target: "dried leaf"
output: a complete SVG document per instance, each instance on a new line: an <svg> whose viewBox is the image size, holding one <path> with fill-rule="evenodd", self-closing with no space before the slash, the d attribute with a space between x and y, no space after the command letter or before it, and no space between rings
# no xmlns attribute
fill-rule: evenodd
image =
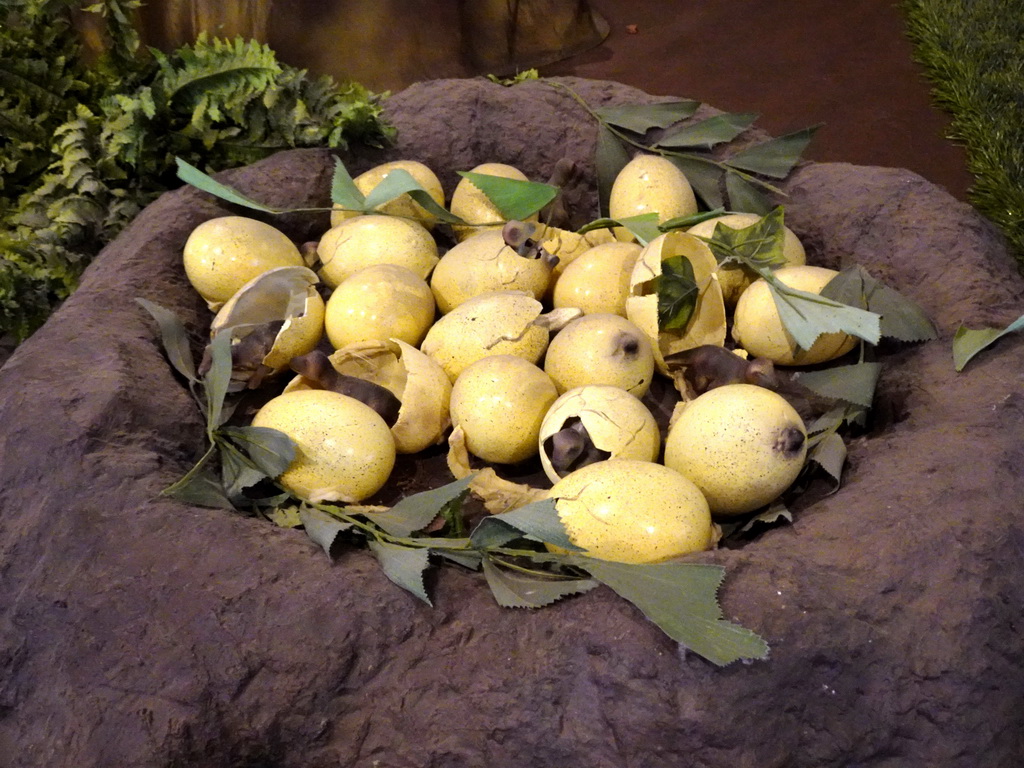
<svg viewBox="0 0 1024 768"><path fill-rule="evenodd" d="M585 592L598 586L598 582L592 579L560 578L553 576L532 575L500 566L491 558L483 558L482 563L485 577L495 599L500 606L508 608L541 608L567 596Z"/></svg>
<svg viewBox="0 0 1024 768"><path fill-rule="evenodd" d="M974 356L1007 334L1021 330L1024 326L1024 314L1003 329L994 328L968 329L962 325L957 329L953 341L953 358L956 371L961 371Z"/></svg>
<svg viewBox="0 0 1024 768"><path fill-rule="evenodd" d="M873 277L861 265L855 265L842 271L827 284L820 295L843 303L862 308L880 315L880 330L881 336L908 342L918 342L938 338L937 329L919 305Z"/></svg>
<svg viewBox="0 0 1024 768"><path fill-rule="evenodd" d="M677 149L700 148L709 149L718 144L730 141L738 136L750 127L757 118L756 113L726 113L689 124L667 134L658 140L654 146L665 149Z"/></svg>
<svg viewBox="0 0 1024 768"><path fill-rule="evenodd" d="M739 169L779 179L786 177L797 163L813 136L821 125L803 129L750 147L737 153L726 160L727 165Z"/></svg>
<svg viewBox="0 0 1024 768"><path fill-rule="evenodd" d="M165 352L169 361L175 370L191 382L197 382L196 370L189 343L187 331L181 321L174 313L158 304L142 298L138 298L134 300L149 313L157 323L160 331Z"/></svg>
<svg viewBox="0 0 1024 768"><path fill-rule="evenodd" d="M724 577L724 568L713 565L673 562L644 565L621 564L576 556L573 560L595 578L638 607L645 615L674 640L717 665L723 666L740 659L766 659L769 647L762 638L749 630L724 620L717 599L717 591Z"/></svg>
<svg viewBox="0 0 1024 768"><path fill-rule="evenodd" d="M634 104L612 107L602 107L594 110L595 114L605 123L642 135L653 128L665 128L681 120L691 117L700 106L700 102L692 100L680 100L666 103L639 105Z"/></svg>
<svg viewBox="0 0 1024 768"><path fill-rule="evenodd" d="M425 588L424 573L429 564L429 550L424 548L412 548L375 540L371 540L368 546L377 558L385 574L392 582L405 589L427 604L432 605Z"/></svg>
<svg viewBox="0 0 1024 768"><path fill-rule="evenodd" d="M513 179L468 171L459 173L462 177L466 178L484 194L497 208L506 220L524 220L539 211L556 197L559 191L557 187L543 183Z"/></svg>

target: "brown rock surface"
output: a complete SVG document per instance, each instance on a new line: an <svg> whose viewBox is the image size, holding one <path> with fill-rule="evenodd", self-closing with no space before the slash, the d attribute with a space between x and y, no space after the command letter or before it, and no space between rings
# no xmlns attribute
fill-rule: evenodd
<svg viewBox="0 0 1024 768"><path fill-rule="evenodd" d="M189 396L162 356L154 325L132 299L145 296L179 313L199 340L210 316L184 279L179 252L192 227L226 209L190 188L167 194L151 206L91 265L79 290L0 370L0 764L12 768L80 766L379 766L383 768L461 766L947 766L1012 765L1024 753L1020 617L1024 576L1024 413L1022 341L1009 337L957 375L948 346L958 323L1004 325L1022 312L1024 285L995 230L968 207L907 170L809 163L788 180L787 223L805 240L811 261L831 266L856 262L922 304L940 327L941 339L920 346L884 346L879 412L891 415L853 444L842 490L797 511L794 525L770 530L745 546L700 556L729 569L722 598L726 616L762 634L773 647L769 661L720 669L684 653L634 608L605 588L534 613L500 609L478 576L445 567L432 585L433 609L391 585L366 551L345 551L332 565L306 536L219 510L186 507L157 496L195 460L204 428ZM538 179L564 154L591 167L594 128L574 101L539 83L503 89L483 81L442 81L414 86L389 101L401 142L385 157L416 157L439 171L450 195L457 170L492 160L511 163ZM327 202L332 160L327 152L298 150L223 176L246 193L274 206ZM569 80L591 103L649 100L639 91L608 83ZM291 216L277 223L299 242L326 227L324 216ZM593 217L591 187L569 191L569 206L581 220ZM383 159L379 152L351 158L353 173Z"/></svg>

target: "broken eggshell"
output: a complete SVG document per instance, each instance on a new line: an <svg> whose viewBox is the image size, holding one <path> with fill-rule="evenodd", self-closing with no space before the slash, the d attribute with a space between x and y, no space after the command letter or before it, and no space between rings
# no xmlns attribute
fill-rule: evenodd
<svg viewBox="0 0 1024 768"><path fill-rule="evenodd" d="M300 266L285 266L271 269L250 280L227 301L213 319L210 330L210 338L227 331L231 334L233 350L233 379L240 380L249 371L259 374L258 378L279 373L288 367L289 360L313 350L322 336L324 327L325 303L315 287L319 281L313 270ZM278 323L281 327L265 344L253 345L246 344L247 336L264 335L268 328L276 328ZM259 359L245 360L239 358L237 351L249 347ZM259 382L251 379L242 385L257 386Z"/></svg>
<svg viewBox="0 0 1024 768"><path fill-rule="evenodd" d="M723 346L726 338L726 314L722 291L716 276L718 264L709 247L697 237L673 230L655 238L642 251L633 270L630 281L630 295L626 301L626 317L645 332L650 339L657 369L663 374L669 375L665 356L706 344ZM662 262L676 256L682 256L688 259L693 269L694 277L699 293L693 313L685 327L679 330L660 330L658 314L658 296L651 286L653 280L662 274Z"/></svg>
<svg viewBox="0 0 1024 768"><path fill-rule="evenodd" d="M539 436L540 459L545 473L553 484L574 470L596 461L611 458L625 458L656 462L660 451L661 439L657 422L649 410L639 399L619 387L607 386L586 386L572 389L561 395L550 407L541 425Z"/></svg>
<svg viewBox="0 0 1024 768"><path fill-rule="evenodd" d="M389 343L373 341L359 342L336 351L329 356L330 362L338 373L362 379L384 387L395 395L401 403L397 420L390 428L399 454L413 454L444 441L445 434L451 423L449 409L452 385L444 371L435 361L414 347L398 339L392 339ZM316 387L316 383L297 375L285 388L285 392Z"/></svg>

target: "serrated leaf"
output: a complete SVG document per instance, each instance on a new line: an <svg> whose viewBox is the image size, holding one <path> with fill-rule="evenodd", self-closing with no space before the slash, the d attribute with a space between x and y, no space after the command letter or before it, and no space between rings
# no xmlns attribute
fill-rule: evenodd
<svg viewBox="0 0 1024 768"><path fill-rule="evenodd" d="M247 426L237 427L220 427L219 433L229 439L243 450L259 471L269 478L275 478L282 474L294 460L296 455L296 444L284 433L275 429L264 427Z"/></svg>
<svg viewBox="0 0 1024 768"><path fill-rule="evenodd" d="M594 579L575 579L535 576L502 567L489 558L483 558L482 563L484 575L496 601L503 608L541 608L569 595L583 593L599 585Z"/></svg>
<svg viewBox="0 0 1024 768"><path fill-rule="evenodd" d="M448 211L439 205L413 176L403 169L394 169L366 196L364 204L365 210L372 211L402 195L408 194L425 209L441 220L451 223L460 224L466 224L464 220Z"/></svg>
<svg viewBox="0 0 1024 768"><path fill-rule="evenodd" d="M543 183L513 179L474 172L459 172L462 177L466 178L484 194L495 206L506 220L525 220L539 211L556 197L559 191L557 187Z"/></svg>
<svg viewBox="0 0 1024 768"><path fill-rule="evenodd" d="M345 165L339 158L335 157L335 169L332 177L331 194L332 203L346 210L361 211L368 210L364 196L355 184Z"/></svg>
<svg viewBox="0 0 1024 768"><path fill-rule="evenodd" d="M653 128L665 128L681 120L691 117L700 106L700 102L692 100L680 100L666 103L641 105L637 104L609 107L601 107L594 110L595 114L604 122L642 135Z"/></svg>
<svg viewBox="0 0 1024 768"><path fill-rule="evenodd" d="M662 273L651 281L658 298L658 324L660 330L684 329L691 318L696 305L699 292L695 279L692 264L686 256L678 255L661 261Z"/></svg>
<svg viewBox="0 0 1024 768"><path fill-rule="evenodd" d="M493 520L507 525L526 534L528 538L557 546L570 551L584 551L570 540L563 524L558 515L554 499L544 499L486 519L481 523Z"/></svg>
<svg viewBox="0 0 1024 768"><path fill-rule="evenodd" d="M211 465L211 460L216 454L216 447L212 445L189 472L176 482L163 490L160 494L191 505L234 510L234 506L226 494Z"/></svg>
<svg viewBox="0 0 1024 768"><path fill-rule="evenodd" d="M958 327L953 340L953 358L956 371L961 371L974 356L1004 336L1024 328L1024 314L1003 329L993 328L986 328L973 330L967 328L962 325Z"/></svg>
<svg viewBox="0 0 1024 768"><path fill-rule="evenodd" d="M211 177L180 158L176 157L177 173L178 178L202 191L232 203L264 212L276 214L284 211L269 207L249 198L231 187L215 180Z"/></svg>
<svg viewBox="0 0 1024 768"><path fill-rule="evenodd" d="M299 518L309 538L321 547L330 560L331 554L331 548L338 534L351 528L353 523L342 521L319 509L308 507L304 507L299 510Z"/></svg>
<svg viewBox="0 0 1024 768"><path fill-rule="evenodd" d="M654 146L664 149L679 149L700 148L709 149L718 144L730 141L738 136L750 127L757 118L757 113L725 113L683 126L661 137Z"/></svg>
<svg viewBox="0 0 1024 768"><path fill-rule="evenodd" d="M849 305L860 307L880 315L880 330L881 336L909 342L917 342L938 338L937 329L919 305L873 277L859 264L843 270L828 283L822 291L821 295Z"/></svg>
<svg viewBox="0 0 1024 768"><path fill-rule="evenodd" d="M409 537L412 533L422 530L432 522L446 506L458 500L468 494L469 484L476 475L470 475L440 487L411 495L402 499L387 511L367 514L366 517L392 536Z"/></svg>
<svg viewBox="0 0 1024 768"><path fill-rule="evenodd" d="M727 172L725 176L725 183L730 209L734 211L756 213L760 215L766 215L772 207L770 202L759 189L736 173Z"/></svg>
<svg viewBox="0 0 1024 768"><path fill-rule="evenodd" d="M872 404L877 383L881 370L881 364L876 362L861 362L850 365L829 367L818 370L793 374L794 378L799 384L824 397L843 401L867 408Z"/></svg>
<svg viewBox="0 0 1024 768"><path fill-rule="evenodd" d="M812 126L747 148L726 159L726 164L732 167L774 178L785 178L799 161L803 152L820 126Z"/></svg>
<svg viewBox="0 0 1024 768"><path fill-rule="evenodd" d="M695 155L679 156L672 155L667 158L682 171L696 194L708 208L716 209L724 207L724 198L721 187L724 172L711 158L705 159Z"/></svg>
<svg viewBox="0 0 1024 768"><path fill-rule="evenodd" d="M658 213L652 212L619 219L605 217L594 220L577 230L578 234L584 234L591 231L621 226L630 231L643 246L663 233L658 224Z"/></svg>
<svg viewBox="0 0 1024 768"><path fill-rule="evenodd" d="M429 550L420 548L412 548L383 542L372 539L369 543L369 548L376 556L385 574L392 582L405 589L427 604L432 605L425 588L424 573L429 564Z"/></svg>
<svg viewBox="0 0 1024 768"><path fill-rule="evenodd" d="M706 241L719 263L739 262L753 267L777 265L785 263L784 247L784 208L777 206L748 227L734 228L720 222L716 225L712 237Z"/></svg>
<svg viewBox="0 0 1024 768"><path fill-rule="evenodd" d="M801 349L808 350L820 334L826 333L841 332L858 337L876 345L880 337L880 319L877 314L839 303L816 294L789 288L777 280L769 280L769 288L784 326Z"/></svg>
<svg viewBox="0 0 1024 768"><path fill-rule="evenodd" d="M834 432L829 432L818 441L810 451L808 455L808 461L818 465L833 481L833 493L840 487L842 471L847 457L847 447L841 436Z"/></svg>
<svg viewBox="0 0 1024 768"><path fill-rule="evenodd" d="M186 329L180 320L174 313L158 304L142 298L136 298L135 301L147 311L158 324L165 352L173 368L192 383L198 380Z"/></svg>
<svg viewBox="0 0 1024 768"><path fill-rule="evenodd" d="M599 125L598 130L595 154L595 161L598 186L599 216L608 216L609 208L610 192L616 178L623 168L631 160L631 156L620 139L604 125Z"/></svg>
<svg viewBox="0 0 1024 768"><path fill-rule="evenodd" d="M757 524L768 525L773 525L779 522L779 520L784 520L791 523L793 519L792 514L785 505L780 502L776 501L761 513L756 515L749 520L740 528L740 532L746 532L752 530Z"/></svg>
<svg viewBox="0 0 1024 768"><path fill-rule="evenodd" d="M225 421L224 402L230 381L230 377L232 370L231 347L231 333L223 333L215 336L209 345L211 365L203 380L207 404L207 428L212 442L213 437L212 432Z"/></svg>
<svg viewBox="0 0 1024 768"><path fill-rule="evenodd" d="M847 406L839 405L828 410L806 425L809 438L809 446L817 441L815 436L819 436L818 439L822 439L820 434L838 430L846 420L847 410Z"/></svg>
<svg viewBox="0 0 1024 768"><path fill-rule="evenodd" d="M752 631L724 620L717 599L717 591L724 577L724 568L714 565L674 562L643 565L631 565L578 557L575 561L590 574L639 608L645 615L674 640L717 665L724 666L740 659L765 659L769 653L767 643Z"/></svg>
<svg viewBox="0 0 1024 768"><path fill-rule="evenodd" d="M470 550L451 550L450 549L433 549L432 553L471 570L480 570L483 557L481 552Z"/></svg>
<svg viewBox="0 0 1024 768"><path fill-rule="evenodd" d="M252 486L266 478L266 474L256 467L249 458L227 440L218 440L217 444L220 450L220 474L224 492L233 505L242 506L245 502L245 489Z"/></svg>
<svg viewBox="0 0 1024 768"><path fill-rule="evenodd" d="M482 519L471 532L470 539L471 545L474 549L485 550L499 548L524 537L524 533L510 524L498 519L494 515Z"/></svg>

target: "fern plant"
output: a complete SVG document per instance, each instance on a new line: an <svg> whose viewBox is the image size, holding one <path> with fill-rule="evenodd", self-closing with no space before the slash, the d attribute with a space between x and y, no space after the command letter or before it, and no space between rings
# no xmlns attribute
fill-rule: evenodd
<svg viewBox="0 0 1024 768"><path fill-rule="evenodd" d="M104 0L85 9L104 16L110 41L100 62L87 65L69 15L73 0L9 0L0 14L0 336L27 337L73 289L81 272L98 251L157 195L176 185L174 156L210 171L248 164L281 149L311 146L343 147L353 141L378 146L391 141L393 130L382 118L379 96L354 83L339 85L329 77L309 78L305 72L281 63L270 48L255 41L201 38L169 54L154 50L143 56L130 17L139 0Z"/></svg>

